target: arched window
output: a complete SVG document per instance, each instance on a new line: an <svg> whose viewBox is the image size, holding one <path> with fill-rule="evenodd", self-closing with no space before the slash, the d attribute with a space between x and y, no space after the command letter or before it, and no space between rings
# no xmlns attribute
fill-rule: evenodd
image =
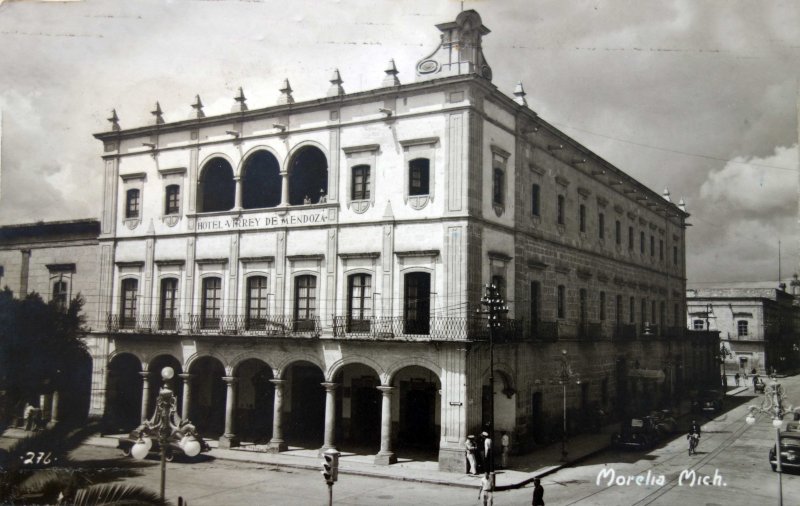
<svg viewBox="0 0 800 506"><path fill-rule="evenodd" d="M252 276L247 279L247 299L246 328L252 330L263 330L266 325L268 310L267 278L264 276Z"/></svg>
<svg viewBox="0 0 800 506"><path fill-rule="evenodd" d="M174 278L166 278L161 281L159 316L159 324L158 328L164 330L177 330L177 318L179 313L179 309L177 303L177 294L178 280Z"/></svg>
<svg viewBox="0 0 800 506"><path fill-rule="evenodd" d="M164 211L165 215L171 215L180 213L180 185L168 185L165 190L165 209Z"/></svg>
<svg viewBox="0 0 800 506"><path fill-rule="evenodd" d="M368 331L370 327L370 322L369 320L372 315L372 303L371 276L367 274L353 274L348 277L347 322L349 332Z"/></svg>
<svg viewBox="0 0 800 506"><path fill-rule="evenodd" d="M201 177L198 186L197 204L198 212L207 212L224 211L232 209L235 203L235 183L233 179L233 171L230 164L224 159L217 157L206 163L201 172Z"/></svg>
<svg viewBox="0 0 800 506"><path fill-rule="evenodd" d="M134 328L136 323L138 286L138 279L128 278L121 281L121 289L120 328Z"/></svg>
<svg viewBox="0 0 800 506"><path fill-rule="evenodd" d="M295 324L294 328L298 331L307 330L313 330L315 326L317 304L316 297L316 277L312 275L302 275L295 278L294 314Z"/></svg>
<svg viewBox="0 0 800 506"><path fill-rule="evenodd" d="M208 277L203 279L202 286L201 328L208 329L218 328L220 324L222 314L221 285L221 278L215 277Z"/></svg>
<svg viewBox="0 0 800 506"><path fill-rule="evenodd" d="M140 215L140 189L129 189L126 193L126 197L125 218L138 218Z"/></svg>
<svg viewBox="0 0 800 506"><path fill-rule="evenodd" d="M429 171L430 163L428 159L424 158L420 158L409 161L409 196L430 195L429 180Z"/></svg>
<svg viewBox="0 0 800 506"><path fill-rule="evenodd" d="M328 162L323 152L318 148L311 146L307 146L300 149L294 156L289 166L289 204L295 205L319 203L321 198L328 194Z"/></svg>
<svg viewBox="0 0 800 506"><path fill-rule="evenodd" d="M254 153L247 158L243 170L242 195L242 207L246 209L277 207L281 202L281 196L282 180L278 161L270 152L261 150Z"/></svg>

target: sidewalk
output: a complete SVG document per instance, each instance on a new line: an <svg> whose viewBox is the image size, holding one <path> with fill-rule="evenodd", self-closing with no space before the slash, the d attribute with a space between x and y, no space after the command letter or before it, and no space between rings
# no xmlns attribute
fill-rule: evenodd
<svg viewBox="0 0 800 506"><path fill-rule="evenodd" d="M577 435L567 442L567 461L561 462L561 443L552 444L525 455L510 457L510 469L496 471L496 490L504 490L522 487L537 477L548 475L578 462L606 449L610 441L610 432L617 427L613 424L600 433ZM374 455L361 455L343 452L340 457L339 474L354 475L472 488L480 486L480 475L473 476L462 473L439 472L437 461L414 461L400 458L397 464L386 466L373 464ZM212 449L207 455L215 459L256 463L275 466L314 470L321 470L321 460L316 450L292 447L287 451L275 454L249 450L247 446L233 449L220 449L215 441L208 441ZM118 436L96 436L89 439L87 445L116 448ZM8 429L2 436L19 439L27 436L23 429Z"/></svg>

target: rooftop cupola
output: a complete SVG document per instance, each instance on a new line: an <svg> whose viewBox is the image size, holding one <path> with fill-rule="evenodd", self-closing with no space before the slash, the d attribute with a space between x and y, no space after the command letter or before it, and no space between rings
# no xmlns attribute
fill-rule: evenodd
<svg viewBox="0 0 800 506"><path fill-rule="evenodd" d="M433 53L419 61L416 66L417 80L425 80L457 75L476 74L490 81L492 77L492 72L484 57L482 50L482 37L491 31L484 26L478 13L472 9L460 13L454 22L443 23L435 26L442 32L440 44Z"/></svg>

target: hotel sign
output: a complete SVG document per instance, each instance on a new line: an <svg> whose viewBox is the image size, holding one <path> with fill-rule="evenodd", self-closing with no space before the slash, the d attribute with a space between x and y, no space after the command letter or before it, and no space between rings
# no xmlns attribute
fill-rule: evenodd
<svg viewBox="0 0 800 506"><path fill-rule="evenodd" d="M336 223L336 216L335 209L329 209L287 211L283 213L273 212L254 215L223 217L218 216L212 217L198 217L196 224L197 232L216 231L247 230L262 230L286 227L318 226Z"/></svg>

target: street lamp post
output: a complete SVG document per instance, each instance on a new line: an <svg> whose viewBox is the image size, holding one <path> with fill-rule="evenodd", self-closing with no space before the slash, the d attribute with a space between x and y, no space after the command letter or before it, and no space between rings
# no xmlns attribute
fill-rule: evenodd
<svg viewBox="0 0 800 506"><path fill-rule="evenodd" d="M561 460L566 462L568 453L566 448L567 438L567 413L566 396L567 384L574 378L577 385L581 384L579 373L573 372L570 364L567 358L567 350L563 349L560 359L560 369L551 382L556 382L562 386L563 417L562 418L563 427L562 438L562 446L561 450L562 456Z"/></svg>
<svg viewBox="0 0 800 506"><path fill-rule="evenodd" d="M760 406L752 405L748 408L749 412L745 420L747 424L752 425L754 424L758 415L764 414L772 417L772 424L775 429L775 445L776 469L779 479L779 505L783 506L782 495L782 474L780 440L780 432L783 418L786 412L783 402L785 395L782 385L773 377L772 382L765 387L764 397Z"/></svg>
<svg viewBox="0 0 800 506"><path fill-rule="evenodd" d="M152 445L152 437L156 436L159 442L161 467L160 471L160 496L163 502L165 495L165 483L167 454L170 443L176 436L180 438L179 445L187 456L193 457L199 454L201 450L201 446L194 431L194 427L187 423L183 425L177 414L176 404L177 400L173 392L169 389L167 382L173 378L174 370L170 367L164 367L161 372L164 383L159 392L153 417L145 421L139 432L139 438L131 449L131 455L140 460L146 457Z"/></svg>
<svg viewBox="0 0 800 506"><path fill-rule="evenodd" d="M489 367L490 399L490 436L493 443L495 430L494 417L494 374L493 353L494 335L495 329L501 326L501 316L508 314L508 308L500 295L496 286L492 284L485 286L486 291L484 295L481 299L481 304L486 307L486 311L476 310L480 314L486 314L488 318L487 324L489 337L490 369ZM492 474L492 491L494 488L494 450L491 448L490 455L489 469Z"/></svg>

